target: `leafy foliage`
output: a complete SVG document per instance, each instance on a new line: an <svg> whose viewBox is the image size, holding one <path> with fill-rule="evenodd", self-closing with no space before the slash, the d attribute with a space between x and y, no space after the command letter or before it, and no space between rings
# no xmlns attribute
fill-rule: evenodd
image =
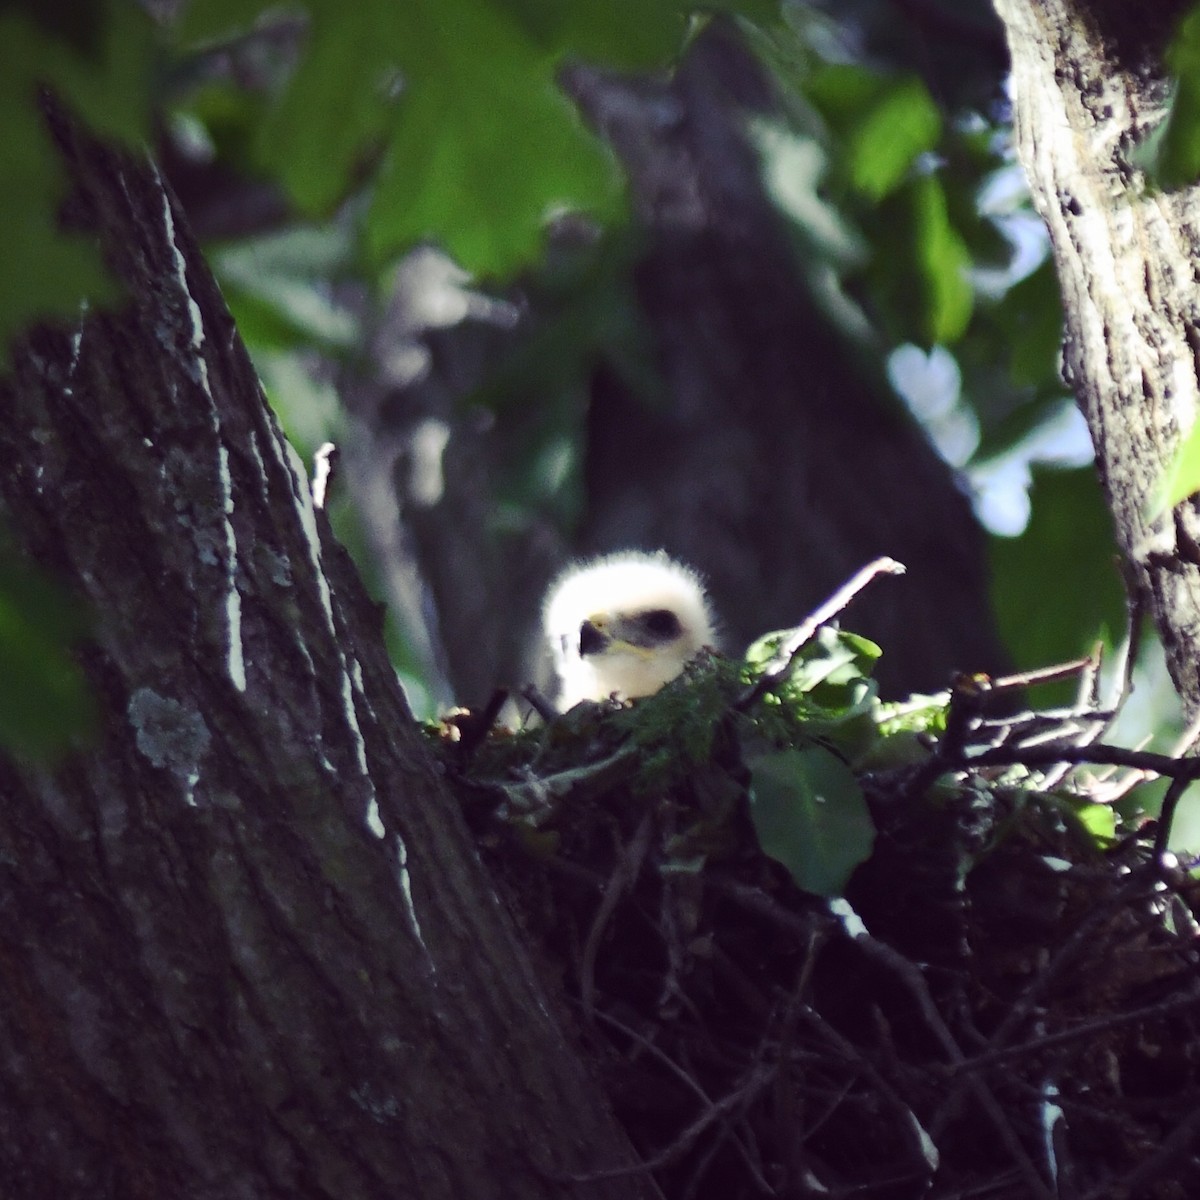
<svg viewBox="0 0 1200 1200"><path fill-rule="evenodd" d="M86 113L96 129L136 145L149 129L150 23L135 5L98 2L48 10L37 4L7 5L0 13L0 139L5 147L5 167L0 182L0 204L6 218L0 226L0 346L0 368L6 363L9 341L30 323L58 314L77 315L83 302L98 303L113 298L114 290L94 246L82 234L63 231L57 218L65 196L65 178L37 104L38 88L50 87L76 111Z"/></svg>
<svg viewBox="0 0 1200 1200"><path fill-rule="evenodd" d="M370 260L378 266L424 238L435 239L472 273L504 277L539 254L547 214L567 207L611 221L622 211L615 165L557 87L554 74L566 57L596 58L619 67L659 65L677 54L686 30L686 7L664 0L638 6L618 5L597 14L591 7L477 0L398 4L375 0L348 7L330 0L310 0L302 53L296 66L246 140L252 165L282 181L301 210L310 216L326 215L346 194L364 163L375 167L363 234ZM192 0L176 31L181 44L216 41L249 27L266 5L248 0ZM728 5L764 14L769 5Z"/></svg>
<svg viewBox="0 0 1200 1200"><path fill-rule="evenodd" d="M1195 1008L1195 955L1189 884L1155 866L1145 825L1119 816L1112 800L1142 776L1098 780L1083 769L1060 770L1054 756L1120 764L1125 752L1093 740L1108 715L1085 710L988 714L988 681L964 679L949 693L880 705L868 676L879 648L827 626L793 658L794 673L764 695L752 690L787 637L770 634L741 665L705 655L662 691L625 706L584 703L541 727L461 740L473 713L439 728L433 742L488 861L582 1017L611 1052L614 1107L638 1141L649 1111L672 1132L636 1142L669 1196L702 1178L713 1195L740 1194L747 1155L693 1157L694 1090L728 1097L762 1146L784 1145L797 1127L796 1107L756 1103L762 1081L784 1081L801 1099L820 1092L823 1136L817 1165L856 1187L920 1176L922 1190L994 1171L999 1192L1012 1181L1006 1140L978 1139L976 1123L944 1120L963 1101L940 1059L930 1068L929 1035L977 1078L988 1078L988 1112L1028 1113L1029 1090L1053 1067L1064 1103L1082 1102L1066 1129L1078 1136L1102 1086L1113 1094L1096 1131L1109 1138L1115 1121L1138 1128L1146 1093L1123 1105L1112 1067L1141 1077L1144 1035L1113 1038L1103 1067L1096 1067L1095 1038L1143 1022L1154 1062L1175 1034L1158 1017ZM1137 1167L1144 1154L1083 1157L1105 1180ZM672 1105L663 1069L694 1084L684 1105ZM781 1021L774 997L794 995L795 1023ZM1190 778L1194 764L1150 756L1163 769ZM876 1056L905 1070L874 1084ZM864 1120L890 1136L862 1140ZM653 1109L628 1098L649 1091ZM829 1090L836 1069L847 1077Z"/></svg>

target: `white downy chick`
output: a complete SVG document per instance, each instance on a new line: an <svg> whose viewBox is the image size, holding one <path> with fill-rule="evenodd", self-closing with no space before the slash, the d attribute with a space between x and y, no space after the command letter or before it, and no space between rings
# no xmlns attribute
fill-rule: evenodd
<svg viewBox="0 0 1200 1200"><path fill-rule="evenodd" d="M555 579L548 590L543 607L543 629L557 666L561 687L557 704L562 712L583 700L626 699L649 695L677 676L698 651L714 642L715 634L711 606L697 573L660 552L627 551L608 555L569 567Z"/></svg>

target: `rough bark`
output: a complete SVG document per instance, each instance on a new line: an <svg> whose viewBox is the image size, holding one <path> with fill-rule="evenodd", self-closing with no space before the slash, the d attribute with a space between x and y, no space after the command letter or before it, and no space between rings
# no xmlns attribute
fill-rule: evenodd
<svg viewBox="0 0 1200 1200"><path fill-rule="evenodd" d="M1038 209L1049 228L1066 311L1065 371L1089 423L1120 549L1130 564L1133 587L1147 599L1163 642L1173 680L1190 714L1200 711L1200 510L1193 499L1158 518L1151 517L1151 499L1180 437L1196 420L1200 313L1196 263L1200 260L1200 191L1195 187L1164 193L1150 189L1130 154L1162 117L1166 90L1161 53L1174 21L1187 6L1173 2L1153 5L1088 4L1078 0L995 0L1006 27L1012 61L1019 152Z"/></svg>
<svg viewBox="0 0 1200 1200"><path fill-rule="evenodd" d="M0 513L29 552L91 606L95 629L83 657L103 711L94 741L52 771L8 760L0 764L0 989L0 1190L12 1200L58 1197L539 1197L656 1195L642 1175L580 1186L569 1178L630 1163L630 1153L556 1019L410 719L380 638L381 617L310 499L304 471L269 412L211 275L154 169L95 145L59 115L52 125L75 184L71 220L97 233L128 296L118 314L90 314L74 332L39 330L15 349L13 375L0 385Z"/></svg>

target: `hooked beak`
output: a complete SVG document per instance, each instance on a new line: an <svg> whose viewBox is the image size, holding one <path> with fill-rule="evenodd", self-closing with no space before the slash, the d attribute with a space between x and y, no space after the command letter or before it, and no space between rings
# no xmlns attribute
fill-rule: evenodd
<svg viewBox="0 0 1200 1200"><path fill-rule="evenodd" d="M585 657L602 652L610 643L612 639L590 620L586 620L580 625L579 646L580 657Z"/></svg>

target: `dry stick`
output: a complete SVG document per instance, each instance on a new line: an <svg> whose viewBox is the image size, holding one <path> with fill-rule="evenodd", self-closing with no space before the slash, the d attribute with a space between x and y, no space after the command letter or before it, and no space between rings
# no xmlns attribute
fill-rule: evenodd
<svg viewBox="0 0 1200 1200"><path fill-rule="evenodd" d="M855 944L902 979L913 997L927 1026L952 1064L956 1066L966 1058L937 1008L919 969L895 949L864 932L852 938ZM967 1085L989 1118L1021 1174L1030 1195L1046 1200L1053 1200L1035 1165L1029 1157L999 1104L983 1080L968 1075L959 1086ZM724 881L715 884L719 891L747 908L796 933L807 932L809 927L806 922L754 888ZM931 1121L928 1131L935 1145L940 1128L935 1129Z"/></svg>
<svg viewBox="0 0 1200 1200"><path fill-rule="evenodd" d="M1104 1185L1084 1195L1084 1200L1107 1200L1114 1196L1127 1196L1146 1195L1145 1186L1164 1173L1179 1159L1194 1152L1195 1139L1200 1135L1200 1109L1197 1109L1181 1122L1159 1145L1157 1150L1120 1179L1106 1181Z"/></svg>
<svg viewBox="0 0 1200 1200"><path fill-rule="evenodd" d="M1099 678L1103 660L1103 644L1097 641L1087 661L1087 666L1079 675L1075 704L1071 715L1078 721L1084 721L1084 725L1076 727L1070 734L1078 745L1096 742L1109 727L1116 712L1099 713ZM1063 764L1045 773L1042 786L1045 791L1053 791L1072 771L1071 764ZM1127 655L1127 661L1133 656Z"/></svg>
<svg viewBox="0 0 1200 1200"><path fill-rule="evenodd" d="M549 723L558 715L557 710L535 685L529 684L522 688L520 694L544 722Z"/></svg>
<svg viewBox="0 0 1200 1200"><path fill-rule="evenodd" d="M594 1017L611 1026L626 1036L662 1065L696 1095L706 1108L711 1110L715 1104L697 1080L663 1050L638 1031L602 1009L596 1008L593 1013ZM754 1162L750 1150L735 1133L733 1140L744 1165L755 1181L767 1194L771 1194L770 1187L762 1176L760 1167Z"/></svg>
<svg viewBox="0 0 1200 1200"><path fill-rule="evenodd" d="M1046 990L1075 959L1088 942L1095 928L1144 889L1149 895L1157 885L1157 878L1148 888L1141 878L1132 878L1126 885L1114 893L1106 903L1096 908L1079 924L1046 965L1029 983L1015 1001L1007 1014L988 1040L985 1054L1001 1049L1009 1037L1027 1018ZM962 1096L966 1079L953 1086L928 1124L930 1133L936 1140L949 1120Z"/></svg>
<svg viewBox="0 0 1200 1200"><path fill-rule="evenodd" d="M975 768L983 766L1010 765L1040 766L1061 763L1111 765L1131 767L1189 783L1200 777L1200 758L1178 758L1159 753L1124 748L1102 743L1079 745L1072 743L1047 743L1035 746L1002 746L984 750L974 754L964 753L953 758L947 765L953 768Z"/></svg>
<svg viewBox="0 0 1200 1200"><path fill-rule="evenodd" d="M1140 750L1132 750L1098 743L1087 745L1048 743L1036 746L1000 746L973 754L960 754L955 766L967 768L997 765L1039 766L1060 763L1114 765L1130 767L1143 772L1152 772L1173 780L1166 794L1160 812L1154 846L1154 860L1162 864L1176 808L1185 791L1200 775L1200 757L1182 758Z"/></svg>
<svg viewBox="0 0 1200 1200"><path fill-rule="evenodd" d="M683 1131L670 1146L653 1158L633 1166L607 1169L586 1174L555 1175L555 1178L574 1183L588 1183L657 1171L678 1161L707 1129L741 1106L748 1107L770 1086L778 1069L778 1065L766 1064L756 1068L745 1082L719 1101Z"/></svg>
<svg viewBox="0 0 1200 1200"><path fill-rule="evenodd" d="M913 1171L913 1177L932 1177L937 1165L930 1162L925 1142L932 1148L932 1143L914 1111L873 1063L851 1042L841 1034L815 1010L808 1005L801 1005L800 1016L834 1047L845 1060L856 1068L856 1073L865 1073L880 1094L898 1113L905 1131L916 1139L916 1156L924 1166Z"/></svg>
<svg viewBox="0 0 1200 1200"><path fill-rule="evenodd" d="M580 968L580 1001L586 1018L590 1021L594 1007L595 987L594 972L600 941L620 899L636 879L649 849L654 815L648 811L643 817L629 844L619 858L594 917L583 951Z"/></svg>
<svg viewBox="0 0 1200 1200"><path fill-rule="evenodd" d="M1128 1011L1081 1023L1070 1029L1049 1034L1004 1048L987 1051L974 1055L952 1068L952 1074L960 1074L985 1068L1071 1043L1100 1032L1153 1019L1200 1006L1200 990L1194 989L1184 995Z"/></svg>
<svg viewBox="0 0 1200 1200"><path fill-rule="evenodd" d="M1172 781L1163 799L1158 816L1153 851L1155 861L1160 864L1164 862L1173 821L1178 804L1184 793L1193 781L1189 778L1177 777Z"/></svg>
<svg viewBox="0 0 1200 1200"><path fill-rule="evenodd" d="M1026 689L1039 684L1064 680L1079 676L1085 673L1092 664L1092 656L1085 657L1045 667L1015 673L995 679L985 679L987 690L1000 692Z"/></svg>
<svg viewBox="0 0 1200 1200"><path fill-rule="evenodd" d="M879 575L900 575L906 571L904 565L889 557L880 557L867 564L806 617L783 643L771 663L758 680L738 697L733 706L736 711L745 711L788 677L802 649L812 638L820 627L842 612L854 597Z"/></svg>
<svg viewBox="0 0 1200 1200"><path fill-rule="evenodd" d="M1126 636L1117 657L1121 667L1114 685L1114 690L1106 707L1120 711L1134 690L1134 672L1136 667L1145 615L1145 601L1136 589L1127 592L1127 613Z"/></svg>

